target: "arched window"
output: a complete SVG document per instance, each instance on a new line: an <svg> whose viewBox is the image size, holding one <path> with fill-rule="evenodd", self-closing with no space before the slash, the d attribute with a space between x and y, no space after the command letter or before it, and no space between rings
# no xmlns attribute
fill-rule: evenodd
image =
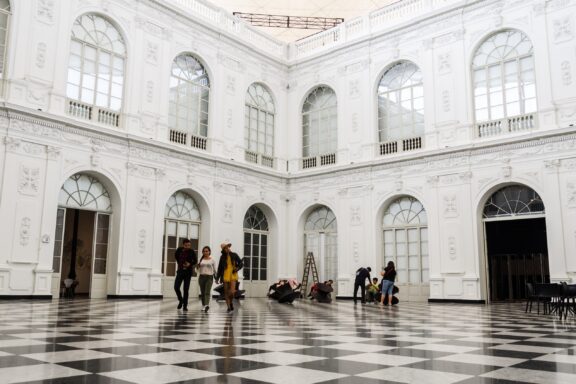
<svg viewBox="0 0 576 384"><path fill-rule="evenodd" d="M397 270L398 282L402 284L414 284L427 283L429 279L427 216L423 206L419 201L411 197L406 196L398 199L390 204L384 214L383 219L384 254L384 266L389 261L394 261Z"/></svg>
<svg viewBox="0 0 576 384"><path fill-rule="evenodd" d="M545 214L545 208L541 197L532 189L523 185L512 185L501 189L492 194L485 204L483 214L484 219L493 218L516 216L536 215Z"/></svg>
<svg viewBox="0 0 576 384"><path fill-rule="evenodd" d="M378 131L380 143L393 142L405 139L421 138L424 134L424 94L422 73L416 65L408 61L402 61L390 67L383 75L378 86ZM417 149L412 147L403 149Z"/></svg>
<svg viewBox="0 0 576 384"><path fill-rule="evenodd" d="M533 128L534 121L531 114L537 111L535 76L532 43L526 35L516 30L506 30L495 34L486 39L475 53L472 66L474 90L475 118L478 125L478 135L482 137L512 131ZM494 122L491 124L481 124L484 122Z"/></svg>
<svg viewBox="0 0 576 384"><path fill-rule="evenodd" d="M79 173L72 176L66 180L60 191L59 198L59 206L67 208L73 208L112 213L112 208L109 193L99 180L91 176Z"/></svg>
<svg viewBox="0 0 576 384"><path fill-rule="evenodd" d="M337 148L337 101L336 96L333 90L325 86L320 86L311 91L304 102L302 110L303 142L303 158L304 156L303 168L308 168L323 165L334 164L336 161L335 155ZM315 158L319 157L319 161Z"/></svg>
<svg viewBox="0 0 576 384"><path fill-rule="evenodd" d="M338 277L337 237L337 222L334 213L327 206L320 206L310 213L307 218L304 227L304 236L305 250L304 255L311 251L314 255L321 281L330 279L335 281ZM336 283L333 288L336 289L337 285Z"/></svg>
<svg viewBox="0 0 576 384"><path fill-rule="evenodd" d="M87 119L110 125L118 126L119 120L118 113L122 107L126 53L126 47L123 38L118 30L107 20L95 14L85 14L76 19L72 28L72 32L67 81L67 96L70 100L68 112L73 116ZM93 107L97 107L96 111Z"/></svg>
<svg viewBox="0 0 576 384"><path fill-rule="evenodd" d="M260 163L266 166L273 167L274 145L274 131L275 109L274 103L270 93L262 84L254 83L248 89L246 94L245 115L245 138L246 160L255 163Z"/></svg>
<svg viewBox="0 0 576 384"><path fill-rule="evenodd" d="M205 150L208 125L210 83L208 75L204 67L196 57L190 54L181 54L174 59L172 66L170 80L169 111L170 141Z"/></svg>
<svg viewBox="0 0 576 384"><path fill-rule="evenodd" d="M244 218L244 280L248 282L255 281L267 281L268 256L268 248L269 228L267 219L263 211L256 206L251 206L247 212Z"/></svg>
<svg viewBox="0 0 576 384"><path fill-rule="evenodd" d="M9 24L11 13L10 2L7 0L0 0L0 79L5 78L6 59L8 39L8 32Z"/></svg>
<svg viewBox="0 0 576 384"><path fill-rule="evenodd" d="M175 276L176 272L176 263L174 257L175 250L180 246L183 239L189 239L192 244L192 249L198 251L201 219L200 211L192 196L182 191L178 191L170 197L165 207L165 223L163 247L163 256L162 271L165 276Z"/></svg>

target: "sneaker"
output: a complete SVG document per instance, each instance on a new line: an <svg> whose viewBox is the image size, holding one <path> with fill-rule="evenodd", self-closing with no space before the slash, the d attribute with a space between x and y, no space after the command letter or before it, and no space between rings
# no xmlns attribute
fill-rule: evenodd
<svg viewBox="0 0 576 384"><path fill-rule="evenodd" d="M209 307L207 304L204 309L204 312L207 313L208 313L209 309Z"/></svg>
<svg viewBox="0 0 576 384"><path fill-rule="evenodd" d="M181 309L183 306L183 302L181 301L179 301L179 303L177 307L177 309Z"/></svg>

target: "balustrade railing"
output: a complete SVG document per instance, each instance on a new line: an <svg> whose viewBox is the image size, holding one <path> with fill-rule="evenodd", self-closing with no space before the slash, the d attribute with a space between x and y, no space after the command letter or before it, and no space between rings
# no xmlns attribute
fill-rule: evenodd
<svg viewBox="0 0 576 384"><path fill-rule="evenodd" d="M536 128L536 117L534 113L501 119L477 123L476 125L478 137L487 137L496 136L507 133L530 130Z"/></svg>
<svg viewBox="0 0 576 384"><path fill-rule="evenodd" d="M247 150L245 150L245 161L250 162L255 164L259 164L266 167L273 168L274 166L274 157L270 156Z"/></svg>
<svg viewBox="0 0 576 384"><path fill-rule="evenodd" d="M203 150L206 150L207 146L207 138L193 135L187 132L177 130L173 129L170 129L169 134L169 141L174 143L191 146L191 147Z"/></svg>
<svg viewBox="0 0 576 384"><path fill-rule="evenodd" d="M68 100L67 114L72 117L102 124L114 127L120 127L120 113L92 105L91 105L74 100Z"/></svg>
<svg viewBox="0 0 576 384"><path fill-rule="evenodd" d="M422 137L412 137L414 138L400 139L402 140L383 142L378 145L378 151L380 156L387 155L401 152L405 152L420 149L422 148Z"/></svg>
<svg viewBox="0 0 576 384"><path fill-rule="evenodd" d="M306 169L313 168L319 166L324 166L329 165L336 164L336 156L335 152L330 154L321 155L302 158L302 169Z"/></svg>

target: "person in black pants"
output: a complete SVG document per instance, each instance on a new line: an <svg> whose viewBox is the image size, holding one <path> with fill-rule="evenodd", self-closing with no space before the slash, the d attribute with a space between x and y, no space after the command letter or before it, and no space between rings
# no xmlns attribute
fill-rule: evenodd
<svg viewBox="0 0 576 384"><path fill-rule="evenodd" d="M365 280L367 279L369 284L371 281L370 275L371 269L370 267L365 268L361 266L356 272L355 282L354 287L354 303L357 303L357 292L359 287L361 290L361 300L362 304L366 304L365 289Z"/></svg>
<svg viewBox="0 0 576 384"><path fill-rule="evenodd" d="M178 308L179 309L183 308L184 312L188 310L188 300L190 283L192 275L192 269L197 262L197 258L196 254L192 248L190 240L184 239L182 242L182 246L175 251L175 257L178 267L175 280L174 287L176 293L179 301ZM180 288L183 282L184 284L184 291L182 295Z"/></svg>

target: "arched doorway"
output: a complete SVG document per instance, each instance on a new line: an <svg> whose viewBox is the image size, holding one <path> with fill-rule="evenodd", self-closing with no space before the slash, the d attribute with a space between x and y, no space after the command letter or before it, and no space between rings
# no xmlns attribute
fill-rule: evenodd
<svg viewBox="0 0 576 384"><path fill-rule="evenodd" d="M308 215L304 227L304 243L305 247L302 260L304 266L305 258L309 251L313 253L317 267L320 281L333 280L334 298L337 294L338 263L337 246L337 222L334 213L327 206L319 206Z"/></svg>
<svg viewBox="0 0 576 384"><path fill-rule="evenodd" d="M174 255L177 248L182 245L182 239L188 239L191 241L193 250L198 254L201 219L200 211L194 199L187 192L179 191L170 196L165 208L164 230L162 256L162 263L163 283L162 291L164 297L177 297L173 288L177 267ZM190 298L197 294L198 287L196 283L191 283L190 288ZM196 270L193 268L193 281L196 277Z"/></svg>
<svg viewBox="0 0 576 384"><path fill-rule="evenodd" d="M267 280L268 276L269 261L268 257L269 243L269 225L265 214L261 209L254 205L247 210L243 223L244 231L244 250L243 287L247 292L250 297L265 297L267 292L268 286Z"/></svg>
<svg viewBox="0 0 576 384"><path fill-rule="evenodd" d="M96 178L86 174L79 173L70 177L62 186L59 195L53 257L53 268L54 272L52 288L52 294L57 297L66 280L70 279L77 282L74 290L75 294L86 295L92 298L102 298L107 296L107 274L112 208L110 196L103 184Z"/></svg>
<svg viewBox="0 0 576 384"><path fill-rule="evenodd" d="M382 219L383 241L383 267L391 260L395 263L397 274L396 284L401 287L401 293L404 299L412 301L425 301L429 296L429 267L427 214L421 202L411 196L403 196L392 202L385 211Z"/></svg>
<svg viewBox="0 0 576 384"><path fill-rule="evenodd" d="M532 189L523 185L511 185L499 189L488 198L483 209L483 219L485 231L485 242L488 276L488 292L490 301L516 300L525 298L525 286L526 282L535 283L550 282L547 248L547 241L545 217L545 208L541 197Z"/></svg>

